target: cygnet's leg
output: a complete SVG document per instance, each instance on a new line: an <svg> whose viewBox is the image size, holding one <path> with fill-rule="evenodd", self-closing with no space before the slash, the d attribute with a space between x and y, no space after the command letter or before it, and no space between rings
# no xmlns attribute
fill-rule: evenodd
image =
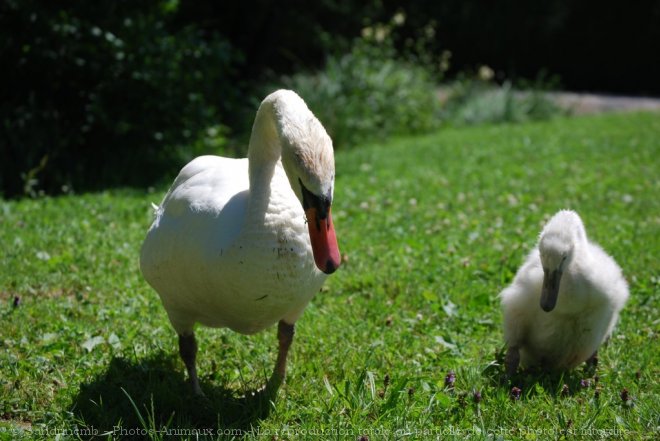
<svg viewBox="0 0 660 441"><path fill-rule="evenodd" d="M286 363L289 349L292 343L295 332L295 324L289 324L282 320L280 320L278 324L278 335L279 350L274 370L272 375L267 384L267 389L269 393L273 394L278 390L284 379L286 374Z"/></svg>
<svg viewBox="0 0 660 441"><path fill-rule="evenodd" d="M506 375L509 377L513 377L515 375L520 362L520 358L519 349L517 346L509 346L505 358Z"/></svg>
<svg viewBox="0 0 660 441"><path fill-rule="evenodd" d="M190 334L179 334L179 353L186 367L193 390L196 395L205 396L200 386L196 368L196 355L198 349L194 333L192 330Z"/></svg>
<svg viewBox="0 0 660 441"><path fill-rule="evenodd" d="M586 361L586 363L589 367L596 368L598 364L599 361L598 356L598 351L596 350Z"/></svg>

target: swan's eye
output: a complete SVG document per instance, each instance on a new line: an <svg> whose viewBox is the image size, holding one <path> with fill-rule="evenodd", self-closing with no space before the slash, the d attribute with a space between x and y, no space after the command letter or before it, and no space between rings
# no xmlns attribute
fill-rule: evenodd
<svg viewBox="0 0 660 441"><path fill-rule="evenodd" d="M300 178L299 179L299 183L300 185L303 198L302 203L304 211L310 208L314 205L314 203L315 195L310 192L305 186L302 182Z"/></svg>
<svg viewBox="0 0 660 441"><path fill-rule="evenodd" d="M299 181L303 198L302 202L303 208L305 211L311 208L316 209L318 218L322 220L326 219L330 210L331 202L330 196L319 196L309 191L302 182L299 177Z"/></svg>

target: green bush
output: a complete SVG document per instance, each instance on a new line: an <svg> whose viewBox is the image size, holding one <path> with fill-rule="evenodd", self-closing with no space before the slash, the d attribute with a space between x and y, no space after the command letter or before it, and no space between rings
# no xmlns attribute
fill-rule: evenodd
<svg viewBox="0 0 660 441"><path fill-rule="evenodd" d="M443 110L443 120L456 125L473 125L487 123L497 123L520 122L547 119L567 112L547 97L546 92L554 83L545 81L543 77L529 84L523 85L519 88L514 88L510 82L505 82L500 86L490 80L492 72L486 67L482 67L479 75L466 77L456 81L449 86L449 94Z"/></svg>
<svg viewBox="0 0 660 441"><path fill-rule="evenodd" d="M203 35L196 28L171 26L177 2L162 0L133 1L129 0L72 1L64 2L7 0L0 8L0 79L3 89L0 105L0 188L5 197L43 191L56 192L68 189L85 190L110 186L145 185L181 166L181 159L196 155L196 142L208 127L219 123L219 114L233 108L237 93L228 79L236 55L228 43L212 35Z"/></svg>
<svg viewBox="0 0 660 441"><path fill-rule="evenodd" d="M389 39L372 39L365 38L357 40L348 54L330 56L321 72L297 74L283 79L284 86L296 90L322 122L333 139L336 148L341 148L365 141L384 138L392 135L424 132L437 127L440 108L435 92L437 74L425 64L417 64L398 56Z"/></svg>

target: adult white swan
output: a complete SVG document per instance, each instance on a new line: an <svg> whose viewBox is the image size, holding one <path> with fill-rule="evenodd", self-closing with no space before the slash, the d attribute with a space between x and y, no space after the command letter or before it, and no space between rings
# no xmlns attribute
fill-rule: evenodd
<svg viewBox="0 0 660 441"><path fill-rule="evenodd" d="M267 388L276 391L285 376L287 354L293 338L295 323L314 294L319 291L326 277L340 266L340 255L330 212L333 194L335 168L332 142L321 124L298 95L291 91L279 90L266 97L258 109L252 131L247 158L238 159L210 156L197 157L183 168L157 210L155 219L141 248L140 267L145 279L158 292L171 322L179 337L179 350L195 392L202 395L195 365L197 347L193 328L196 323L211 327L226 327L244 334L256 333L278 322L279 351L274 371Z"/></svg>
<svg viewBox="0 0 660 441"><path fill-rule="evenodd" d="M582 221L575 211L561 210L551 218L541 233L538 245L529 255L517 273L511 285L501 292L501 299L504 315L504 335L508 348L506 359L507 375L512 376L521 361L524 366L539 365L544 368L554 370L570 369L595 356L599 346L611 333L618 319L619 314L629 295L627 284L618 265L603 249L588 240Z"/></svg>

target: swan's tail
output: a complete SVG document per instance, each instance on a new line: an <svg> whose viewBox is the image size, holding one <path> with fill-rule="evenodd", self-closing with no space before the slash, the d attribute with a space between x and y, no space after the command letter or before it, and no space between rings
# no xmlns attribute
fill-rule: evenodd
<svg viewBox="0 0 660 441"><path fill-rule="evenodd" d="M151 206L154 211L156 212L158 211L160 207L154 203L152 202L151 201Z"/></svg>

